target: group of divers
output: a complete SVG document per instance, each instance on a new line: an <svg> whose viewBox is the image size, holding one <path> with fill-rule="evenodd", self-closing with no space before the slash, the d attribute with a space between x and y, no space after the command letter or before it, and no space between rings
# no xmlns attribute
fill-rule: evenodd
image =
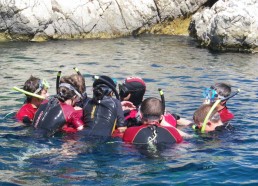
<svg viewBox="0 0 258 186"><path fill-rule="evenodd" d="M204 94L205 100L201 106L194 112L192 121L183 118L178 115L170 113L166 111L163 91L159 88L160 98L150 97L143 99L146 89L146 84L142 78L138 77L129 77L124 80L122 84L118 84L119 91L117 91L117 84L115 80L108 76L94 76L92 99L86 95L86 90L85 79L78 69L74 68L76 72L69 76L61 76L61 71L58 72L56 80L56 95L49 97L48 92L49 85L47 81L36 77L32 76L25 82L23 88L13 87L14 90L24 93L26 96L26 100L15 116L18 121L30 126L34 129L32 134L38 137L51 137L58 133L76 133L80 131L86 136L103 137L120 137L125 143L142 144L147 144L152 143L157 144L161 143L170 144L182 142L185 137L191 136L176 127L181 125L190 126L197 132L204 133L215 131L232 130L233 127L229 123L234 117L227 107L226 102L232 97L238 94L239 90L235 92L231 92L231 85L224 83L216 83L209 88L205 89Z"/></svg>

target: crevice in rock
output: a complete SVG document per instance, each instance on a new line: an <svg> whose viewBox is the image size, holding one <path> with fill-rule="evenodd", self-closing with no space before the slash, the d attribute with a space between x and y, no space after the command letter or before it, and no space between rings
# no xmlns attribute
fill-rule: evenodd
<svg viewBox="0 0 258 186"><path fill-rule="evenodd" d="M156 2L157 0L152 1L154 2L157 12L159 20L158 21L159 24L161 21L161 15L160 10L158 6L158 3Z"/></svg>
<svg viewBox="0 0 258 186"><path fill-rule="evenodd" d="M219 0L208 0L206 3L205 2L203 6L206 7L210 7L210 8Z"/></svg>
<svg viewBox="0 0 258 186"><path fill-rule="evenodd" d="M119 9L121 16L127 30L129 30L127 25L126 22L126 21L123 15L122 9L117 1L118 0L115 0Z"/></svg>

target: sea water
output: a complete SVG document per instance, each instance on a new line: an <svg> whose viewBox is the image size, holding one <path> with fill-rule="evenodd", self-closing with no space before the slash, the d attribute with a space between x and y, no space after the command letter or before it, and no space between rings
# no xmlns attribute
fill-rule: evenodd
<svg viewBox="0 0 258 186"><path fill-rule="evenodd" d="M258 142L257 112L258 108L257 94L258 80L257 76L258 62L258 56L254 54L230 53L215 53L203 48L199 48L194 40L189 37L181 36L153 36L147 36L100 40L54 41L40 43L28 42L16 42L0 43L0 83L1 87L0 106L0 185L88 185L92 184L103 185L235 185L243 184L250 185L258 185ZM55 81L57 72L61 70L63 75L69 75L74 73L73 68L77 66L86 79L87 90L88 96L92 95L92 75L107 75L117 79L118 83L122 83L124 78L130 76L140 76L146 81L147 85L146 97L152 96L159 97L158 88L162 88L164 92L166 101L166 110L191 120L194 112L203 101L202 91L216 82L225 82L231 84L233 91L241 89L240 93L228 101L227 106L235 115L235 119L230 123L235 127L235 131L213 136L199 136L189 127L180 127L184 131L195 136L190 139L185 139L183 143L165 147L160 149L154 146L143 148L124 143L119 139L97 140L87 140L76 134L59 136L46 139L32 139L31 134L31 129L15 121L13 117L25 100L25 95L12 90L13 86L22 87L23 83L32 75L46 79L50 84L49 94L55 95Z"/></svg>

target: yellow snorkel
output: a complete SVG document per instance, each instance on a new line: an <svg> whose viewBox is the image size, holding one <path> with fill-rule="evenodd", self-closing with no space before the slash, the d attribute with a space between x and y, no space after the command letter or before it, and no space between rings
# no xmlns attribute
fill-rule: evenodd
<svg viewBox="0 0 258 186"><path fill-rule="evenodd" d="M216 100L214 104L212 106L205 118L202 126L201 131L203 133L205 133L205 129L208 121L211 114L219 103L222 101L220 100Z"/></svg>
<svg viewBox="0 0 258 186"><path fill-rule="evenodd" d="M77 67L72 68L75 70L78 75L82 75Z"/></svg>
<svg viewBox="0 0 258 186"><path fill-rule="evenodd" d="M165 112L165 99L163 90L160 88L158 90L160 94L161 99L163 108L163 115Z"/></svg>
<svg viewBox="0 0 258 186"><path fill-rule="evenodd" d="M15 90L24 94L30 96L41 99L45 99L45 97L38 94L37 93L41 91L43 89L48 89L50 87L48 82L44 79L42 80L40 80L39 88L34 92L35 93L29 92L27 91L22 89L15 86L14 85L13 90Z"/></svg>

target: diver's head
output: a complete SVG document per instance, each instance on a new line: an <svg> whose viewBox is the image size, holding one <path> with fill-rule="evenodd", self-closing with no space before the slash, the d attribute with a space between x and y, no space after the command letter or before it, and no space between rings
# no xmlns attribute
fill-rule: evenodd
<svg viewBox="0 0 258 186"><path fill-rule="evenodd" d="M40 95L46 98L48 97L48 91L49 85L47 81L43 79L42 80L36 77L32 76L30 76L30 77L25 83L23 87L23 88L25 91ZM31 103L31 102L34 97L29 95L25 95L27 96L27 100L26 101L27 103ZM34 98L36 99L38 99L38 98Z"/></svg>
<svg viewBox="0 0 258 186"><path fill-rule="evenodd" d="M58 97L60 101L64 102L68 100L71 100L71 105L75 105L75 103L79 102L82 98L82 93L85 92L85 82L83 77L77 74L74 74L70 76L65 76L61 77L61 78L58 90Z"/></svg>
<svg viewBox="0 0 258 186"><path fill-rule="evenodd" d="M206 100L205 99L205 103L209 103L207 104L214 102L219 99L221 100L220 105L223 106L225 105L231 94L231 86L229 84L223 83L217 83L213 85L210 88L206 88L203 94Z"/></svg>
<svg viewBox="0 0 258 186"><path fill-rule="evenodd" d="M218 97L222 97L223 98L228 97L231 93L231 85L224 83L216 83L215 85L211 86L211 87L215 89L218 95Z"/></svg>
<svg viewBox="0 0 258 186"><path fill-rule="evenodd" d="M159 99L152 97L145 99L142 103L140 109L141 114L142 118L142 121L147 123L151 123L157 124L162 118L162 116L164 112L162 103Z"/></svg>
<svg viewBox="0 0 258 186"><path fill-rule="evenodd" d="M86 92L86 88L85 79L82 75L76 74L72 74L69 79L70 79L70 81L73 85L77 87L79 93L82 94Z"/></svg>
<svg viewBox="0 0 258 186"><path fill-rule="evenodd" d="M110 77L106 76L99 76L97 80L96 78L94 82L93 83L93 95L95 99L100 100L105 96L112 96L113 94L113 90L115 90L116 86L116 84Z"/></svg>
<svg viewBox="0 0 258 186"><path fill-rule="evenodd" d="M201 105L194 113L193 118L194 121L197 126L197 128L201 130L202 128L203 127L204 127L204 131L202 132L207 132L214 131L217 126L223 125L223 123L221 121L219 113L217 111L216 107L213 107L216 109L211 110L212 108L212 104L203 104L205 105ZM212 111L211 112L207 119L207 123L205 125L205 120L207 116L210 111Z"/></svg>
<svg viewBox="0 0 258 186"><path fill-rule="evenodd" d="M119 85L119 94L122 101L129 101L133 103L134 105L138 107L141 103L146 90L146 85L142 78L136 77L129 77L124 80L123 84Z"/></svg>

